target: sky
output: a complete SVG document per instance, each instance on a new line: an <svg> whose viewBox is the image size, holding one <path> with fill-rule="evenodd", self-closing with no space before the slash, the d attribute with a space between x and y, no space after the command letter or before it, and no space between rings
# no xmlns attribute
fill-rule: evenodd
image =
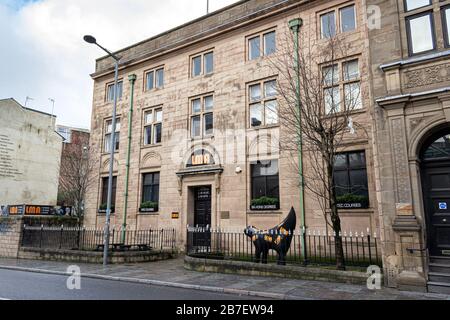
<svg viewBox="0 0 450 320"><path fill-rule="evenodd" d="M24 106L27 97L33 98L27 102L27 107L50 113L52 112L52 103L49 99L55 100L54 112L57 116L57 123L82 128L89 128L91 116L93 81L90 77L95 68L95 59L104 55L100 49L83 41L83 35L88 34L94 35L100 44L113 51L118 50L206 14L206 0L25 0L0 0L0 99L13 98ZM210 12L234 3L238 0L210 0Z"/></svg>

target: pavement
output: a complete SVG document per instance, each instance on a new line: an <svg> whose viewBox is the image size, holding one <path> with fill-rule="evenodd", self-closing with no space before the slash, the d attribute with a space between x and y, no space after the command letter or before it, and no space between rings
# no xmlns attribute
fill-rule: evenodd
<svg viewBox="0 0 450 320"><path fill-rule="evenodd" d="M79 289L68 289L67 284L68 276L60 275L0 269L0 300L129 300L229 300L246 300L250 297L240 295L215 292L209 292L197 290L172 287L166 287L130 282L119 282L110 280L85 278L80 281Z"/></svg>
<svg viewBox="0 0 450 320"><path fill-rule="evenodd" d="M315 300L450 300L450 295L402 291L383 287L378 290L369 290L366 286L328 282L290 279L270 277L263 277L228 274L206 273L187 270L183 268L183 258L162 261L134 264L110 265L106 267L94 264L76 264L80 268L82 278L110 280L122 282L146 284L161 287L168 287L235 295L260 298L276 299ZM10 270L59 275L68 275L68 267L76 263L30 260L0 259L0 270Z"/></svg>

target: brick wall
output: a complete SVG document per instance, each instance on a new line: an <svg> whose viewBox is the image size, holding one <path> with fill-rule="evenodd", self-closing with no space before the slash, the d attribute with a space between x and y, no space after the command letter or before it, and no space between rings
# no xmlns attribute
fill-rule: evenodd
<svg viewBox="0 0 450 320"><path fill-rule="evenodd" d="M22 224L22 219L18 218L0 218L0 258L17 258L19 249L20 243Z"/></svg>

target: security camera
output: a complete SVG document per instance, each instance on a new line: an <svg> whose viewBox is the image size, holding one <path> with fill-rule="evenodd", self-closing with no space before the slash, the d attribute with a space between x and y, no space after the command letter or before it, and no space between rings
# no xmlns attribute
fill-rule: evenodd
<svg viewBox="0 0 450 320"><path fill-rule="evenodd" d="M237 168L236 166L235 172L238 174L242 172L242 168L238 166Z"/></svg>

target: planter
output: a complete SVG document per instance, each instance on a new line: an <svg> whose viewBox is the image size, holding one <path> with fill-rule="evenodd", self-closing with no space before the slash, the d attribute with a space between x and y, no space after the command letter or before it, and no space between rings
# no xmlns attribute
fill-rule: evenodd
<svg viewBox="0 0 450 320"><path fill-rule="evenodd" d="M106 214L107 210L105 209L98 209L98 210L97 212L101 214ZM113 207L111 210L111 213L115 213L115 209Z"/></svg>

